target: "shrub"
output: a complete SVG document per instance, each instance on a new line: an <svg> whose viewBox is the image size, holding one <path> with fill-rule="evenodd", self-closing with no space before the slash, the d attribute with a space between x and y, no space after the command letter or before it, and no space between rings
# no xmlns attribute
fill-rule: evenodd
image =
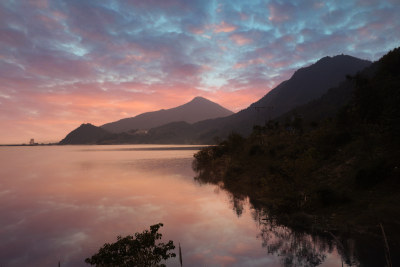
<svg viewBox="0 0 400 267"><path fill-rule="evenodd" d="M117 237L117 242L111 244L107 243L103 245L104 246L98 250L100 251L90 258L85 259L85 262L91 265L100 266L166 266L163 264L159 265L160 260L166 260L171 257L176 257L176 253L169 253L169 250L173 250L175 247L171 239L167 244L161 243L156 244L157 240L161 239L162 234L158 233L159 228L164 225L160 223L155 225L150 226L150 231L146 230L141 233L135 233L135 237L131 236L127 236L123 238L120 236Z"/></svg>

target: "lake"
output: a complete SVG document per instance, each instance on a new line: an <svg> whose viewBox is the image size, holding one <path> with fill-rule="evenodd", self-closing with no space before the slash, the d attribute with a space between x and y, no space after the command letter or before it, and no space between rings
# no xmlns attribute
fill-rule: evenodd
<svg viewBox="0 0 400 267"><path fill-rule="evenodd" d="M247 200L238 201L214 185L201 185L193 179L195 175L191 167L193 155L199 148L187 146L147 145L115 145L109 146L68 146L0 147L0 266L58 266L58 261L63 266L86 266L84 259L94 254L106 242L115 242L118 235L125 236L140 232L159 222L165 225L159 230L163 235L162 241L173 240L176 246L181 243L184 266L281 266L291 260L293 264L302 262L292 256L297 253L290 244L294 242L301 242L298 249L312 251L321 262L321 266L342 266L342 261L333 245L326 244L314 237L304 235L300 236L283 227L272 227L264 222L259 213L250 207ZM167 266L180 266L178 258L173 258L166 261ZM241 212L237 212L239 204Z"/></svg>

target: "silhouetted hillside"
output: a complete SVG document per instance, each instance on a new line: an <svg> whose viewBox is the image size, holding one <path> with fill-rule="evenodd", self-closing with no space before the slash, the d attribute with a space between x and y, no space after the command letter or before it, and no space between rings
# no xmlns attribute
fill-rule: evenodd
<svg viewBox="0 0 400 267"><path fill-rule="evenodd" d="M174 108L144 113L131 118L122 119L118 121L105 124L101 126L104 129L111 132L118 133L139 129L146 130L172 122L183 121L189 123L194 123L202 120L227 116L234 113L214 102L213 102L202 97L195 97L193 100L183 105Z"/></svg>
<svg viewBox="0 0 400 267"><path fill-rule="evenodd" d="M93 125L89 123L80 125L77 129L76 129L71 132L62 140L61 140L59 144L94 144L100 139L110 134L109 132L99 127Z"/></svg>
<svg viewBox="0 0 400 267"><path fill-rule="evenodd" d="M338 112L352 99L356 85L354 78L350 75L348 75L345 81L341 82L339 86L330 89L319 98L309 102L307 104L301 105L281 115L275 119L281 122L285 122L289 119L293 119L297 117L302 119L304 123L310 123L314 124L324 119L335 117ZM371 77L375 75L380 63L377 61L356 74L365 77Z"/></svg>
<svg viewBox="0 0 400 267"><path fill-rule="evenodd" d="M182 122L174 122L155 128L149 130L147 138L148 138L147 143L152 142L150 143L181 144L190 144L192 140L186 138L193 135L193 127L189 123L181 121ZM169 130L174 128L174 131Z"/></svg>
<svg viewBox="0 0 400 267"><path fill-rule="evenodd" d="M346 75L353 75L370 65L370 61L363 60L353 57L345 55L340 55L332 57L325 57L321 59L314 64L308 67L302 68L296 71L290 79L280 84L261 99L250 106L251 108L258 107L271 107L270 116L274 118L292 109L297 106L304 104L312 100L320 97L327 92L331 88L336 87L344 80Z"/></svg>

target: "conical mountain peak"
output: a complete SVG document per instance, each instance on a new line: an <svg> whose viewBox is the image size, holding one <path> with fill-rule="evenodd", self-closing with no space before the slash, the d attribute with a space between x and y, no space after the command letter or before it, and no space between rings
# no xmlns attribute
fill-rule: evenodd
<svg viewBox="0 0 400 267"><path fill-rule="evenodd" d="M182 121L189 123L194 123L203 120L228 116L234 113L231 111L203 97L197 96L190 101L180 106L174 108L155 111L151 112L143 113L134 117L122 119L118 121L105 124L102 128L114 133L124 132L132 130L145 129L149 129L173 122Z"/></svg>
<svg viewBox="0 0 400 267"><path fill-rule="evenodd" d="M212 102L212 101L204 97L200 96L197 96L193 98L192 101L203 101Z"/></svg>

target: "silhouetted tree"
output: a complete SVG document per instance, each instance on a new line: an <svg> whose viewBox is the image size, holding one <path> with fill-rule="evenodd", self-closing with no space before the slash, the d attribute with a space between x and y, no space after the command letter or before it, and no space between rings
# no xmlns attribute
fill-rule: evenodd
<svg viewBox="0 0 400 267"><path fill-rule="evenodd" d="M123 238L120 236L117 237L117 242L111 244L107 243L103 245L104 246L98 250L100 251L90 258L85 259L85 262L91 265L100 266L165 266L165 264L159 264L162 260L166 260L172 257L176 257L175 253L168 252L176 248L171 240L167 244L161 243L156 244L157 240L161 239L162 234L158 233L159 228L164 225L161 223L155 225L150 226L150 231L146 230L141 233L135 233L135 236L127 236Z"/></svg>

